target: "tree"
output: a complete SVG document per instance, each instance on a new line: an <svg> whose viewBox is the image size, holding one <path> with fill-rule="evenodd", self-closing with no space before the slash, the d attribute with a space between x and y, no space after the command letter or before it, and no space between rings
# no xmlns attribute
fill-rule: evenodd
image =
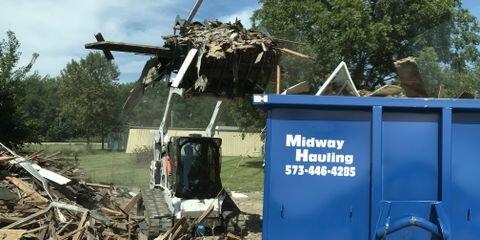
<svg viewBox="0 0 480 240"><path fill-rule="evenodd" d="M31 130L27 122L24 115L20 110L19 99L17 94L21 89L19 86L21 81L27 76L35 60L38 56L38 54L33 54L31 62L27 65L22 67L17 67L21 54L19 51L20 44L12 31L8 31L6 39L2 39L0 42L0 141L11 147L17 147L26 142L32 142L38 140Z"/></svg>
<svg viewBox="0 0 480 240"><path fill-rule="evenodd" d="M119 74L118 67L100 54L100 53L97 52L88 54L86 58L79 61L72 60L61 72L59 79L59 92L61 99L61 105L60 118L66 121L72 121L72 136L85 136L88 143L92 137L100 136L103 150L106 136L108 132L117 128L121 125L119 114L121 113L120 106L118 106L116 99L116 87Z"/></svg>
<svg viewBox="0 0 480 240"><path fill-rule="evenodd" d="M430 96L437 96L440 84L444 86L444 92L443 97L456 98L465 91L469 92L477 96L480 94L480 62L478 61L460 70L455 67L443 64L433 48L426 48L418 54L417 61L419 68L427 90Z"/></svg>
<svg viewBox="0 0 480 240"><path fill-rule="evenodd" d="M25 117L25 121L29 127L34 133L40 141L61 141L65 139L58 130L58 126L57 122L59 111L60 103L58 100L58 82L55 78L47 77L41 77L38 73L34 73L23 80L19 83L20 87L17 95L21 111Z"/></svg>
<svg viewBox="0 0 480 240"><path fill-rule="evenodd" d="M298 83L303 80L309 81L316 87L322 83L325 76L331 72L340 61L345 61L352 72L352 78L357 86L373 89L395 78L395 69L393 64L395 60L414 55L426 47L431 47L435 50L440 61L451 66L459 71L465 70L469 63L477 61L479 57L479 52L477 47L480 42L480 32L477 19L464 9L459 1L449 0L410 0L406 1L394 0L367 1L359 0L327 0L321 1L309 0L303 1L299 5L297 1L281 0L261 0L262 7L253 14L254 25L266 28L272 35L302 43L292 46L315 57L314 64L306 65L292 64L288 61L284 62L287 70L295 72L299 69L311 73L302 75L286 75L285 81Z"/></svg>

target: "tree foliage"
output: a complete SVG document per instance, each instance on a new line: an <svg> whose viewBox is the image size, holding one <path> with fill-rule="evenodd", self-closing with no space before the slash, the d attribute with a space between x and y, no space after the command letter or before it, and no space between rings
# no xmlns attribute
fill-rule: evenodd
<svg viewBox="0 0 480 240"><path fill-rule="evenodd" d="M119 121L120 107L116 102L116 91L118 78L119 74L118 67L104 57L99 52L88 54L86 58L79 61L72 60L61 72L59 79L59 93L61 100L61 110L59 116L61 121L69 121L73 127L71 135L84 136L89 140L92 137L100 135L103 140L109 130L110 132L119 126Z"/></svg>
<svg viewBox="0 0 480 240"><path fill-rule="evenodd" d="M287 70L296 72L300 69L310 74L298 75L287 75L287 82L298 82L302 80L307 80L317 87L323 82L325 76L332 71L340 61L345 61L352 72L352 77L358 87L366 87L372 89L396 77L393 61L406 57L414 55L426 47L432 47L436 52L440 61L450 65L459 71L464 70L469 62L476 61L479 57L478 45L480 41L480 33L477 20L458 1L450 0L438 0L434 1L422 0L387 0L373 1L351 0L329 0L321 1L307 0L302 2L285 0L261 0L262 8L255 12L253 19L256 26L265 28L274 36L302 43L292 46L315 57L314 63L309 65L301 65L286 61Z"/></svg>
<svg viewBox="0 0 480 240"><path fill-rule="evenodd" d="M433 48L426 48L419 53L417 59L418 65L427 90L430 96L437 96L440 86L443 84L444 92L442 97L457 98L465 91L473 94L476 96L480 96L480 60L468 65L460 71L453 67L443 64L436 52Z"/></svg>
<svg viewBox="0 0 480 240"><path fill-rule="evenodd" d="M12 147L18 146L25 142L29 142L38 140L30 130L26 117L21 111L19 102L20 100L18 94L21 89L21 81L27 77L34 61L38 57L37 53L33 55L31 63L22 67L18 67L18 62L20 58L21 54L19 51L20 44L13 32L9 31L8 30L6 38L0 41L0 141Z"/></svg>
<svg viewBox="0 0 480 240"><path fill-rule="evenodd" d="M17 95L19 99L18 103L20 106L20 110L23 114L26 122L32 134L37 137L39 141L45 141L47 140L60 141L65 139L58 136L57 115L60 106L60 102L58 96L58 80L47 76L43 77L36 73L34 73L20 82L20 91L17 91Z"/></svg>

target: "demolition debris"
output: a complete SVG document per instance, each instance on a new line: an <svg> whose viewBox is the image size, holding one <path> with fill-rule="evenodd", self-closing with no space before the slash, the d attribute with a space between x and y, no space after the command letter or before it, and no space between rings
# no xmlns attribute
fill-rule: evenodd
<svg viewBox="0 0 480 240"><path fill-rule="evenodd" d="M41 152L37 152L27 156L20 155L0 143L0 239L48 239L61 240L70 239L74 240L87 239L135 239L139 237L138 230L144 220L144 216L136 216L137 203L143 198L141 193L134 194L125 189L94 183L87 183L76 178L81 175L75 165L63 161L58 157L58 153L48 155ZM170 230L155 239L196 239L195 228L214 210L212 205L190 225L184 218L175 223ZM228 233L229 239L238 239L234 234Z"/></svg>
<svg viewBox="0 0 480 240"><path fill-rule="evenodd" d="M239 21L232 23L224 23L217 21L206 21L202 23L196 22L181 26L178 34L163 37L165 42L163 47L149 46L106 41L100 33L96 35L97 42L84 45L88 49L94 49L103 50L106 56L112 56L110 51L119 51L146 54L153 56L146 63L139 78L124 107L126 109L131 109L140 99L143 95L145 88L162 79L173 87L184 89L183 97L210 96L224 98L242 98L257 93L263 93L275 72L282 52L300 57L309 57L294 51L282 48L278 48L276 40L267 33L255 30L246 30Z"/></svg>
<svg viewBox="0 0 480 240"><path fill-rule="evenodd" d="M184 56L193 51L195 56L189 65L185 73L180 69L172 84L183 78L178 86L184 89L186 96L192 96L200 94L211 94L218 97L225 97L229 98L240 97L254 93L263 93L278 63L280 52L276 47L274 39L265 33L253 30L246 30L239 21L232 23L223 23L216 21L207 21L203 24L197 23L185 26L179 35L165 37L165 47L172 49L180 56Z"/></svg>
<svg viewBox="0 0 480 240"><path fill-rule="evenodd" d="M144 219L130 213L140 196L131 196L128 191L99 184L88 184L77 179L79 172L75 165L71 165L61 161L57 154L48 155L37 152L28 156L21 156L0 143L0 231L1 239L18 239L22 238L45 239L72 239L76 240L83 239L131 239L135 232L137 224ZM120 202L127 202L121 206Z"/></svg>

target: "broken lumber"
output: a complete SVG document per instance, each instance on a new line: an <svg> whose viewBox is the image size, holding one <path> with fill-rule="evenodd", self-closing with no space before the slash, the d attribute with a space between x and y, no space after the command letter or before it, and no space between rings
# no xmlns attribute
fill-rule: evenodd
<svg viewBox="0 0 480 240"><path fill-rule="evenodd" d="M416 63L415 58L411 57L408 57L403 59L399 60L394 63L396 70L401 82L401 85L404 90L407 97L428 97L423 80L422 79L418 67Z"/></svg>
<svg viewBox="0 0 480 240"><path fill-rule="evenodd" d="M290 49L284 48L280 48L280 50L284 53L290 54L294 56L301 57L299 58L313 59L313 57L306 55Z"/></svg>
<svg viewBox="0 0 480 240"><path fill-rule="evenodd" d="M27 232L26 230L16 229L7 229L9 230L0 229L0 239L5 240L17 240L22 239L22 236Z"/></svg>
<svg viewBox="0 0 480 240"><path fill-rule="evenodd" d="M240 237L237 236L232 233L228 232L226 236L227 240L240 240Z"/></svg>
<svg viewBox="0 0 480 240"><path fill-rule="evenodd" d="M101 188L111 189L113 187L109 185L108 185L93 183L86 183L87 186Z"/></svg>
<svg viewBox="0 0 480 240"><path fill-rule="evenodd" d="M130 200L123 209L125 213L127 213L128 214L138 202L141 198L142 197L141 192L140 192L130 199Z"/></svg>
<svg viewBox="0 0 480 240"><path fill-rule="evenodd" d="M38 192L29 187L29 185L20 179L13 177L6 177L5 179L16 186L19 189L27 194L34 202L41 203L47 203L48 201L45 197L41 196Z"/></svg>
<svg viewBox="0 0 480 240"><path fill-rule="evenodd" d="M154 239L157 240L166 240L175 239L173 235L178 236L178 229L183 228L183 226L185 226L187 222L187 218L186 217L182 217L175 225L162 235L161 235ZM177 233L176 235L174 234Z"/></svg>
<svg viewBox="0 0 480 240"><path fill-rule="evenodd" d="M77 234L76 232L72 239L72 240L76 240L80 239L83 234L83 232L88 215L88 212L84 212L82 215L81 219L77 227Z"/></svg>
<svg viewBox="0 0 480 240"><path fill-rule="evenodd" d="M11 230L20 230L25 232L29 238L60 240L61 239L128 239L136 225L142 219L136 216L128 216L123 210L116 212L120 215L110 218L98 211L108 205L118 206L117 200L124 202L134 202L136 198L119 191L111 191L116 188L99 184L96 188L87 185L79 179L72 178L67 182L60 182L57 177L52 177L61 172L69 174L75 169L70 166L66 166L64 161L53 161L52 155L34 153L27 157L20 156L0 143L0 159L14 159L9 161L0 161L0 169L4 169L1 176L6 177L0 190L4 192L0 201L0 221L3 227L2 231ZM45 198L49 190L52 195L52 199ZM20 201L16 195L24 196ZM114 232L110 227L116 226ZM15 198L7 195L11 193ZM42 171L47 174L42 175ZM3 234L0 239L4 238Z"/></svg>
<svg viewBox="0 0 480 240"><path fill-rule="evenodd" d="M21 219L13 223L2 228L3 229L11 229L21 225L28 222L32 220L49 212L51 208L51 206L50 206L46 208L42 210L41 210L36 213L29 216Z"/></svg>

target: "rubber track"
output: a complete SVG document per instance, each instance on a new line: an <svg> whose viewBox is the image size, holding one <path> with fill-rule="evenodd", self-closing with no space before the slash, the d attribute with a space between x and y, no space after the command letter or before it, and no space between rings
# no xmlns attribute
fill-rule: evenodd
<svg viewBox="0 0 480 240"><path fill-rule="evenodd" d="M145 208L144 212L145 218L147 225L147 233L149 237L158 236L161 232L165 232L173 226L172 215L168 208L164 198L163 192L159 189L142 189L143 204Z"/></svg>

